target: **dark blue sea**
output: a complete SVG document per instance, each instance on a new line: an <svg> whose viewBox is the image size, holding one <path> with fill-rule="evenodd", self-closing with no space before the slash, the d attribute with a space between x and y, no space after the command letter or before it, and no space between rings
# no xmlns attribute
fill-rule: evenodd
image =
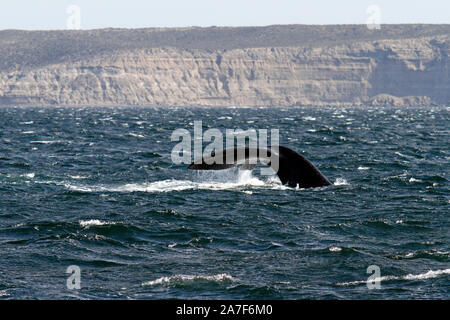
<svg viewBox="0 0 450 320"><path fill-rule="evenodd" d="M0 107L0 299L331 299L450 299L450 196L449 192L450 128L450 108L426 106L422 108L339 108L335 107L269 108L32 108ZM191 132L195 120L202 120L204 129L279 129L280 143L304 155L332 182L332 186L310 189L292 189L281 185L276 176L265 176L236 168L211 172L188 171L186 165L172 163L171 152L176 143L171 141L172 130L183 128ZM68 286L68 266L79 267L79 289Z"/></svg>

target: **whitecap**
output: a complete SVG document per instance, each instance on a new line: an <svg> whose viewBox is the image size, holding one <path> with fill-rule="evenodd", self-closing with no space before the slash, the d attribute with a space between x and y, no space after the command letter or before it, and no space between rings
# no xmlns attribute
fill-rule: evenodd
<svg viewBox="0 0 450 320"><path fill-rule="evenodd" d="M348 185L348 183L346 179L342 178L337 178L334 183L334 185L338 186L341 185Z"/></svg>
<svg viewBox="0 0 450 320"><path fill-rule="evenodd" d="M31 144L51 144L63 142L60 140L38 140L36 141L30 141Z"/></svg>
<svg viewBox="0 0 450 320"><path fill-rule="evenodd" d="M425 273L421 274L413 275L415 274L409 274L403 277L402 278L402 279L409 280L422 280L434 278L441 276L441 275L450 274L450 269L444 269L442 270L437 270L435 271L431 270Z"/></svg>
<svg viewBox="0 0 450 320"><path fill-rule="evenodd" d="M81 185L68 182L62 184L69 190L84 192L160 192L168 192L190 190L238 190L244 192L249 190L243 189L249 187L264 187L279 190L291 189L281 184L278 178L270 176L266 182L252 175L252 171L248 170L240 170L237 176L230 172L222 172L223 176L220 181L217 180L221 173L215 172L202 172L202 181L168 179L159 181L143 183L130 183L122 185ZM207 176L211 173L211 177Z"/></svg>
<svg viewBox="0 0 450 320"><path fill-rule="evenodd" d="M219 283L228 282L232 282L237 281L231 275L224 273L213 275L175 275L167 277L163 277L150 281L142 282L142 286L168 285L171 285L183 283L190 283L198 281L203 281Z"/></svg>
<svg viewBox="0 0 450 320"><path fill-rule="evenodd" d="M88 176L74 175L69 175L70 178L78 180L80 179L84 179L88 178Z"/></svg>
<svg viewBox="0 0 450 320"><path fill-rule="evenodd" d="M410 274L403 276L384 276L375 278L370 280L370 283L396 280L425 280L435 278L444 275L450 274L450 269L444 269L440 270L435 271L431 270L425 273L419 274ZM368 280L361 280L357 281L337 283L336 285L341 286L352 286L364 284L368 283Z"/></svg>
<svg viewBox="0 0 450 320"><path fill-rule="evenodd" d="M79 221L80 226L87 228L91 227L92 226L100 226L105 225L116 224L113 222L107 222L101 221L97 219L92 219L88 220L83 220Z"/></svg>
<svg viewBox="0 0 450 320"><path fill-rule="evenodd" d="M333 246L329 248L329 251L332 252L338 252L342 251L342 248L335 246Z"/></svg>
<svg viewBox="0 0 450 320"><path fill-rule="evenodd" d="M130 132L130 133L127 134L130 136L140 138L145 138L145 136L140 134Z"/></svg>
<svg viewBox="0 0 450 320"><path fill-rule="evenodd" d="M71 190L86 192L164 192L181 191L193 189L210 190L222 190L233 189L248 185L250 183L220 182L196 182L188 180L181 180L169 179L148 183L133 183L116 186L97 185L99 186L82 186L66 184L66 187ZM252 185L265 185L261 180L261 184L255 183Z"/></svg>
<svg viewBox="0 0 450 320"><path fill-rule="evenodd" d="M361 170L368 170L371 168L368 167L360 166L356 169Z"/></svg>
<svg viewBox="0 0 450 320"><path fill-rule="evenodd" d="M397 152L393 153L401 157L406 158L407 158L407 156L399 152Z"/></svg>

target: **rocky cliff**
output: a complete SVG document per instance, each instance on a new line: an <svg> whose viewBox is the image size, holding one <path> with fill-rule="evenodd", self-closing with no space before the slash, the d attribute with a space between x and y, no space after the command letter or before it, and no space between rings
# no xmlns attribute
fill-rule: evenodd
<svg viewBox="0 0 450 320"><path fill-rule="evenodd" d="M210 106L268 106L368 104L373 105L411 105L450 104L449 56L450 25L383 25L380 30L370 30L363 26L278 26L255 28L202 28L121 30L111 29L88 31L0 31L0 105L97 105L114 106L119 105Z"/></svg>

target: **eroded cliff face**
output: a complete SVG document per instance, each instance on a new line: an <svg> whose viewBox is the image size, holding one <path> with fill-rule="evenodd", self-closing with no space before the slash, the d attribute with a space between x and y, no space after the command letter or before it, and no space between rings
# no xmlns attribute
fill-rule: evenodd
<svg viewBox="0 0 450 320"><path fill-rule="evenodd" d="M282 106L305 105L343 105L352 104L393 105L450 104L449 53L450 35L407 39L366 41L316 47L277 47L222 50L210 50L170 48L126 49L107 54L103 53L89 59L51 64L32 68L17 68L12 71L0 71L0 105L97 105L112 106L135 105L192 106Z"/></svg>

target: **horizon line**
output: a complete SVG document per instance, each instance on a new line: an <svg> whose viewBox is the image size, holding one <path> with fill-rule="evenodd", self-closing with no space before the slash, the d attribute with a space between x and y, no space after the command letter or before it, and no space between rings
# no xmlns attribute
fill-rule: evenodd
<svg viewBox="0 0 450 320"><path fill-rule="evenodd" d="M282 26L367 26L367 23L357 23L327 24L302 24L279 24L257 25L242 25L238 26L228 25L220 25L198 26L194 25L188 26L151 27L153 26L145 27L107 27L71 29L66 28L56 29L42 29L22 28L24 29L16 28L10 28L0 29L0 31L27 31L31 32L36 31L84 31L107 30L131 30L154 29L170 29L174 30L179 29L200 29L223 28L260 28ZM412 22L406 23L380 23L380 26L420 25L450 25L450 23L434 23Z"/></svg>

